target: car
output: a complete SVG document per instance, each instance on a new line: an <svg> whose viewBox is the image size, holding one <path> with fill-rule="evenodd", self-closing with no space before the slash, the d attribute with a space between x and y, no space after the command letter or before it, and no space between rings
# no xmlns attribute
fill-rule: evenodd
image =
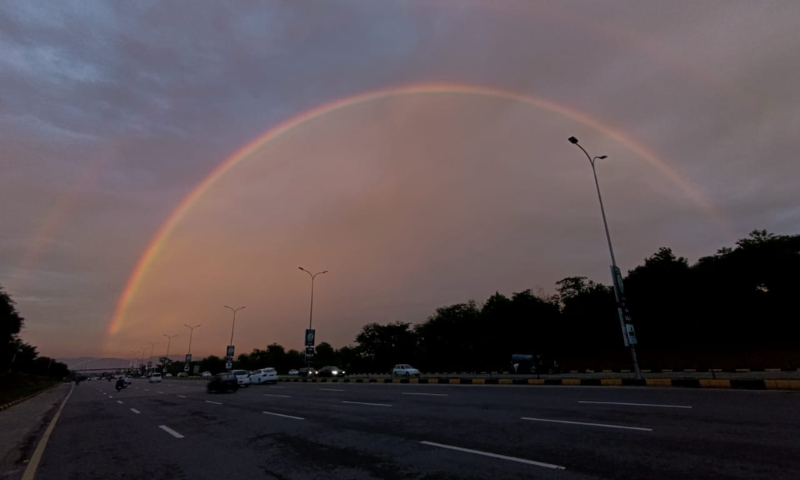
<svg viewBox="0 0 800 480"><path fill-rule="evenodd" d="M239 381L237 377L231 373L221 373L212 376L211 380L207 383L207 390L209 393L216 392L236 392L240 387Z"/></svg>
<svg viewBox="0 0 800 480"><path fill-rule="evenodd" d="M318 372L313 368L309 367L306 367L299 369L298 374L299 376L306 377L312 377L316 376Z"/></svg>
<svg viewBox="0 0 800 480"><path fill-rule="evenodd" d="M394 366L392 372L392 376L402 376L409 377L414 376L419 377L420 373L418 369L413 368L411 365L405 364L398 364Z"/></svg>
<svg viewBox="0 0 800 480"><path fill-rule="evenodd" d="M207 371L201 373L201 377L205 378L209 378L213 376L212 375L211 372Z"/></svg>
<svg viewBox="0 0 800 480"><path fill-rule="evenodd" d="M288 371L288 375L293 376L298 376L300 372L296 369L293 369Z"/></svg>
<svg viewBox="0 0 800 480"><path fill-rule="evenodd" d="M169 378L173 377L172 376L172 374L170 373L166 373L164 376L164 377Z"/></svg>
<svg viewBox="0 0 800 480"><path fill-rule="evenodd" d="M318 376L323 377L341 377L345 375L345 371L339 367L333 366L326 366L318 371Z"/></svg>
<svg viewBox="0 0 800 480"><path fill-rule="evenodd" d="M250 372L250 384L277 383L278 379L277 371L273 368L263 368Z"/></svg>
<svg viewBox="0 0 800 480"><path fill-rule="evenodd" d="M186 372L179 372L177 375L177 377L188 377L188 373Z"/></svg>
<svg viewBox="0 0 800 480"><path fill-rule="evenodd" d="M248 371L244 370L232 370L230 373L236 377L238 381L240 386L248 387L251 382L250 375Z"/></svg>
<svg viewBox="0 0 800 480"><path fill-rule="evenodd" d="M162 381L162 377L160 373L153 373L149 378L149 383L159 383Z"/></svg>

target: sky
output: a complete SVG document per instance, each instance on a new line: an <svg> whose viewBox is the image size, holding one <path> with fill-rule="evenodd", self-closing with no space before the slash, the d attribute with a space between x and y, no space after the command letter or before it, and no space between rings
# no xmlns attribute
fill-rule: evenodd
<svg viewBox="0 0 800 480"><path fill-rule="evenodd" d="M532 289L553 292L557 280L578 274L608 284L610 262L589 161L567 138L574 134L592 155L608 155L596 165L618 264L626 272L664 245L694 262L756 229L796 235L800 225L798 139L800 111L799 3L787 1L657 1L376 0L104 2L0 1L0 283L13 297L26 322L22 337L45 355L127 357L156 341L155 354L165 354L170 334L172 354L188 351L188 324L196 326L191 353L223 355L231 336L232 315L223 305L242 306L233 331L237 354L275 342L300 350L308 323L311 279L296 267L328 272L315 280L313 325L318 338L337 347L352 343L361 326L370 322L421 322L443 305Z"/></svg>

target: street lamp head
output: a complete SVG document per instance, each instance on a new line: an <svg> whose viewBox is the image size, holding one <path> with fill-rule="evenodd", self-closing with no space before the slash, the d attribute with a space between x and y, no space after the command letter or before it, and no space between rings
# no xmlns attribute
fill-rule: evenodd
<svg viewBox="0 0 800 480"><path fill-rule="evenodd" d="M609 158L605 155L603 155L596 158L600 159L604 159Z"/></svg>
<svg viewBox="0 0 800 480"><path fill-rule="evenodd" d="M573 144L578 144L578 139L576 137L572 136L567 139Z"/></svg>
<svg viewBox="0 0 800 480"><path fill-rule="evenodd" d="M304 271L306 270L302 267L298 267L298 269L299 269L303 271Z"/></svg>
<svg viewBox="0 0 800 480"><path fill-rule="evenodd" d="M328 273L327 269L326 271L321 272L324 274L324 273Z"/></svg>

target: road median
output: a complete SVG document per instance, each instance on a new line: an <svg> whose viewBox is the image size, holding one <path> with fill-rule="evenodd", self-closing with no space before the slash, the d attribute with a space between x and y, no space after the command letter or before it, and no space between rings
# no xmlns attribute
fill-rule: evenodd
<svg viewBox="0 0 800 480"><path fill-rule="evenodd" d="M609 378L542 378L538 379L526 378L450 378L446 377L430 378L309 378L281 377L280 382L323 383L340 383L403 384L415 383L422 384L475 385L576 386L628 386L651 387L701 388L712 389L769 390L800 390L800 380L737 379L657 378L653 379Z"/></svg>

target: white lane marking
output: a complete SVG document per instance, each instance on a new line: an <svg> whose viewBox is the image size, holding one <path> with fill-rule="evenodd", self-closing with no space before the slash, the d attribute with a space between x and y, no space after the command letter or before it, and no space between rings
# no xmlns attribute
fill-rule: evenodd
<svg viewBox="0 0 800 480"><path fill-rule="evenodd" d="M219 405L223 405L224 404L220 402L216 402L207 400L205 402L207 403Z"/></svg>
<svg viewBox="0 0 800 480"><path fill-rule="evenodd" d="M145 391L149 391L149 389L144 389Z"/></svg>
<svg viewBox="0 0 800 480"><path fill-rule="evenodd" d="M649 428L635 427L604 424L592 423L558 420L546 419L526 417L521 417L522 420L534 421L565 424L580 425L600 427L622 429L642 431L653 431Z"/></svg>
<svg viewBox="0 0 800 480"><path fill-rule="evenodd" d="M163 394L165 392L161 391L156 392L159 394Z"/></svg>
<svg viewBox="0 0 800 480"><path fill-rule="evenodd" d="M438 394L426 393L406 392L402 392L402 394L407 395L413 395L428 396L432 396L443 397L450 396L447 394Z"/></svg>
<svg viewBox="0 0 800 480"><path fill-rule="evenodd" d="M61 404L53 418L50 422L44 433L42 438L37 445L35 450L22 476L22 480L32 480L35 478L38 467L47 444L54 428L67 401L70 397L74 390L76 384L72 384L69 392Z"/></svg>
<svg viewBox="0 0 800 480"><path fill-rule="evenodd" d="M421 444L463 452L511 461L552 469L557 469L564 470L565 467L557 465L540 462L497 454L447 445L425 441L420 441Z"/></svg>
<svg viewBox="0 0 800 480"><path fill-rule="evenodd" d="M342 403L349 404L354 404L372 406L388 407L392 407L392 405L390 404L369 403L363 402L362 402L342 401Z"/></svg>
<svg viewBox="0 0 800 480"><path fill-rule="evenodd" d="M305 420L304 418L300 417L293 416L281 414L270 412L262 411L263 414L271 415L281 417L299 420Z"/></svg>
<svg viewBox="0 0 800 480"><path fill-rule="evenodd" d="M341 389L330 389L321 388L317 389L320 391L324 391L341 392L345 392L345 390Z"/></svg>
<svg viewBox="0 0 800 480"><path fill-rule="evenodd" d="M273 397L290 398L290 395L269 394L263 394L264 396Z"/></svg>
<svg viewBox="0 0 800 480"><path fill-rule="evenodd" d="M177 395L177 397L184 398L184 399L188 397L181 395Z"/></svg>
<svg viewBox="0 0 800 480"><path fill-rule="evenodd" d="M692 409L692 406L678 405L655 404L635 403L614 402L594 401L578 401L578 403L585 404L604 404L611 405L634 406L654 407L671 408L675 408Z"/></svg>
<svg viewBox="0 0 800 480"><path fill-rule="evenodd" d="M158 427L170 434L176 438L184 438L184 436L168 427L164 425L161 425Z"/></svg>
<svg viewBox="0 0 800 480"><path fill-rule="evenodd" d="M141 412L134 408L129 409L134 413L136 414L140 414Z"/></svg>
<svg viewBox="0 0 800 480"><path fill-rule="evenodd" d="M123 404L123 402L119 400L117 400L118 405L119 404Z"/></svg>

